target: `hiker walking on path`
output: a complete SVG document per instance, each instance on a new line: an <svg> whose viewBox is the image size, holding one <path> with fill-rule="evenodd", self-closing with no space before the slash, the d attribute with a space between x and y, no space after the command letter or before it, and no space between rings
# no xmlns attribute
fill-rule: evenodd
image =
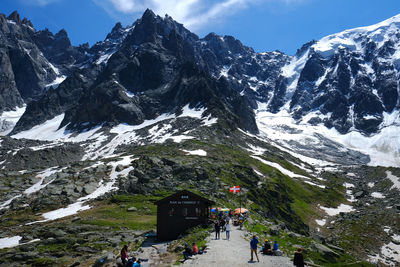
<svg viewBox="0 0 400 267"><path fill-rule="evenodd" d="M304 264L304 258L302 252L302 248L297 248L299 249L295 252L294 257L293 264L297 267L302 267L306 266Z"/></svg>
<svg viewBox="0 0 400 267"><path fill-rule="evenodd" d="M226 226L226 239L229 240L230 239L230 235L231 227L229 223L227 223Z"/></svg>
<svg viewBox="0 0 400 267"><path fill-rule="evenodd" d="M253 237L250 242L251 256L250 262L251 261L252 263L253 259L253 253L255 253L258 263L259 261L258 255L257 252L257 245L259 241L258 240L256 236L254 234Z"/></svg>
<svg viewBox="0 0 400 267"><path fill-rule="evenodd" d="M219 239L220 237L220 225L218 220L217 219L214 223L215 233L215 239Z"/></svg>

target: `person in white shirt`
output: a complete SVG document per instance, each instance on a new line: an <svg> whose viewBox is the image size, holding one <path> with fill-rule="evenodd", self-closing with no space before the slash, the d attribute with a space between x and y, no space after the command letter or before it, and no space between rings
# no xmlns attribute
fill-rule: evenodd
<svg viewBox="0 0 400 267"><path fill-rule="evenodd" d="M225 227L226 227L226 239L229 240L230 236L231 227L229 223L230 222L228 222Z"/></svg>

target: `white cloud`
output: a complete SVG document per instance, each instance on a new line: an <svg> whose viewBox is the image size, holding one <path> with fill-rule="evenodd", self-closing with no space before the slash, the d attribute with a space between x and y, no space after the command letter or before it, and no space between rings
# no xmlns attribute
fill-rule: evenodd
<svg viewBox="0 0 400 267"><path fill-rule="evenodd" d="M170 15L175 20L183 24L188 28L192 30L198 29L206 25L220 21L236 13L241 10L244 10L254 5L269 2L281 2L287 4L295 3L305 1L303 0L92 0L97 4L103 7L106 11L111 13L110 8L120 13L129 14L141 13L145 11L146 8L150 8L158 15L163 16L166 14Z"/></svg>

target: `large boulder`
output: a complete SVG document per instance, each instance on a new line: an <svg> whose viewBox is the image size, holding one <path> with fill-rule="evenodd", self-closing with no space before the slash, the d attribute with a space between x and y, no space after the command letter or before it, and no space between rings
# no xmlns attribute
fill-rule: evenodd
<svg viewBox="0 0 400 267"><path fill-rule="evenodd" d="M280 233L280 227L277 225L272 225L269 230L271 235L276 236L278 236Z"/></svg>
<svg viewBox="0 0 400 267"><path fill-rule="evenodd" d="M319 253L322 257L330 262L334 263L337 262L337 258L341 257L340 256L339 254L326 246L318 243L315 243L313 242L310 247L311 250Z"/></svg>

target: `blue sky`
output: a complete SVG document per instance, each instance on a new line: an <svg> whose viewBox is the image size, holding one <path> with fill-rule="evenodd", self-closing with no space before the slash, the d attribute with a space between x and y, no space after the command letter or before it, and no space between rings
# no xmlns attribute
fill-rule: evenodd
<svg viewBox="0 0 400 267"><path fill-rule="evenodd" d="M9 14L16 9L21 16L30 19L37 30L48 28L55 33L65 27L73 44L77 45L86 42L93 44L97 41L103 40L116 22L121 21L123 25L132 24L143 12L148 6L158 14L163 15L167 13L201 37L210 32L215 32L221 35L232 35L247 45L260 52L265 51L279 50L292 55L305 43L314 39L319 39L327 35L342 31L346 29L374 24L400 13L400 0L1 0L0 13Z"/></svg>

